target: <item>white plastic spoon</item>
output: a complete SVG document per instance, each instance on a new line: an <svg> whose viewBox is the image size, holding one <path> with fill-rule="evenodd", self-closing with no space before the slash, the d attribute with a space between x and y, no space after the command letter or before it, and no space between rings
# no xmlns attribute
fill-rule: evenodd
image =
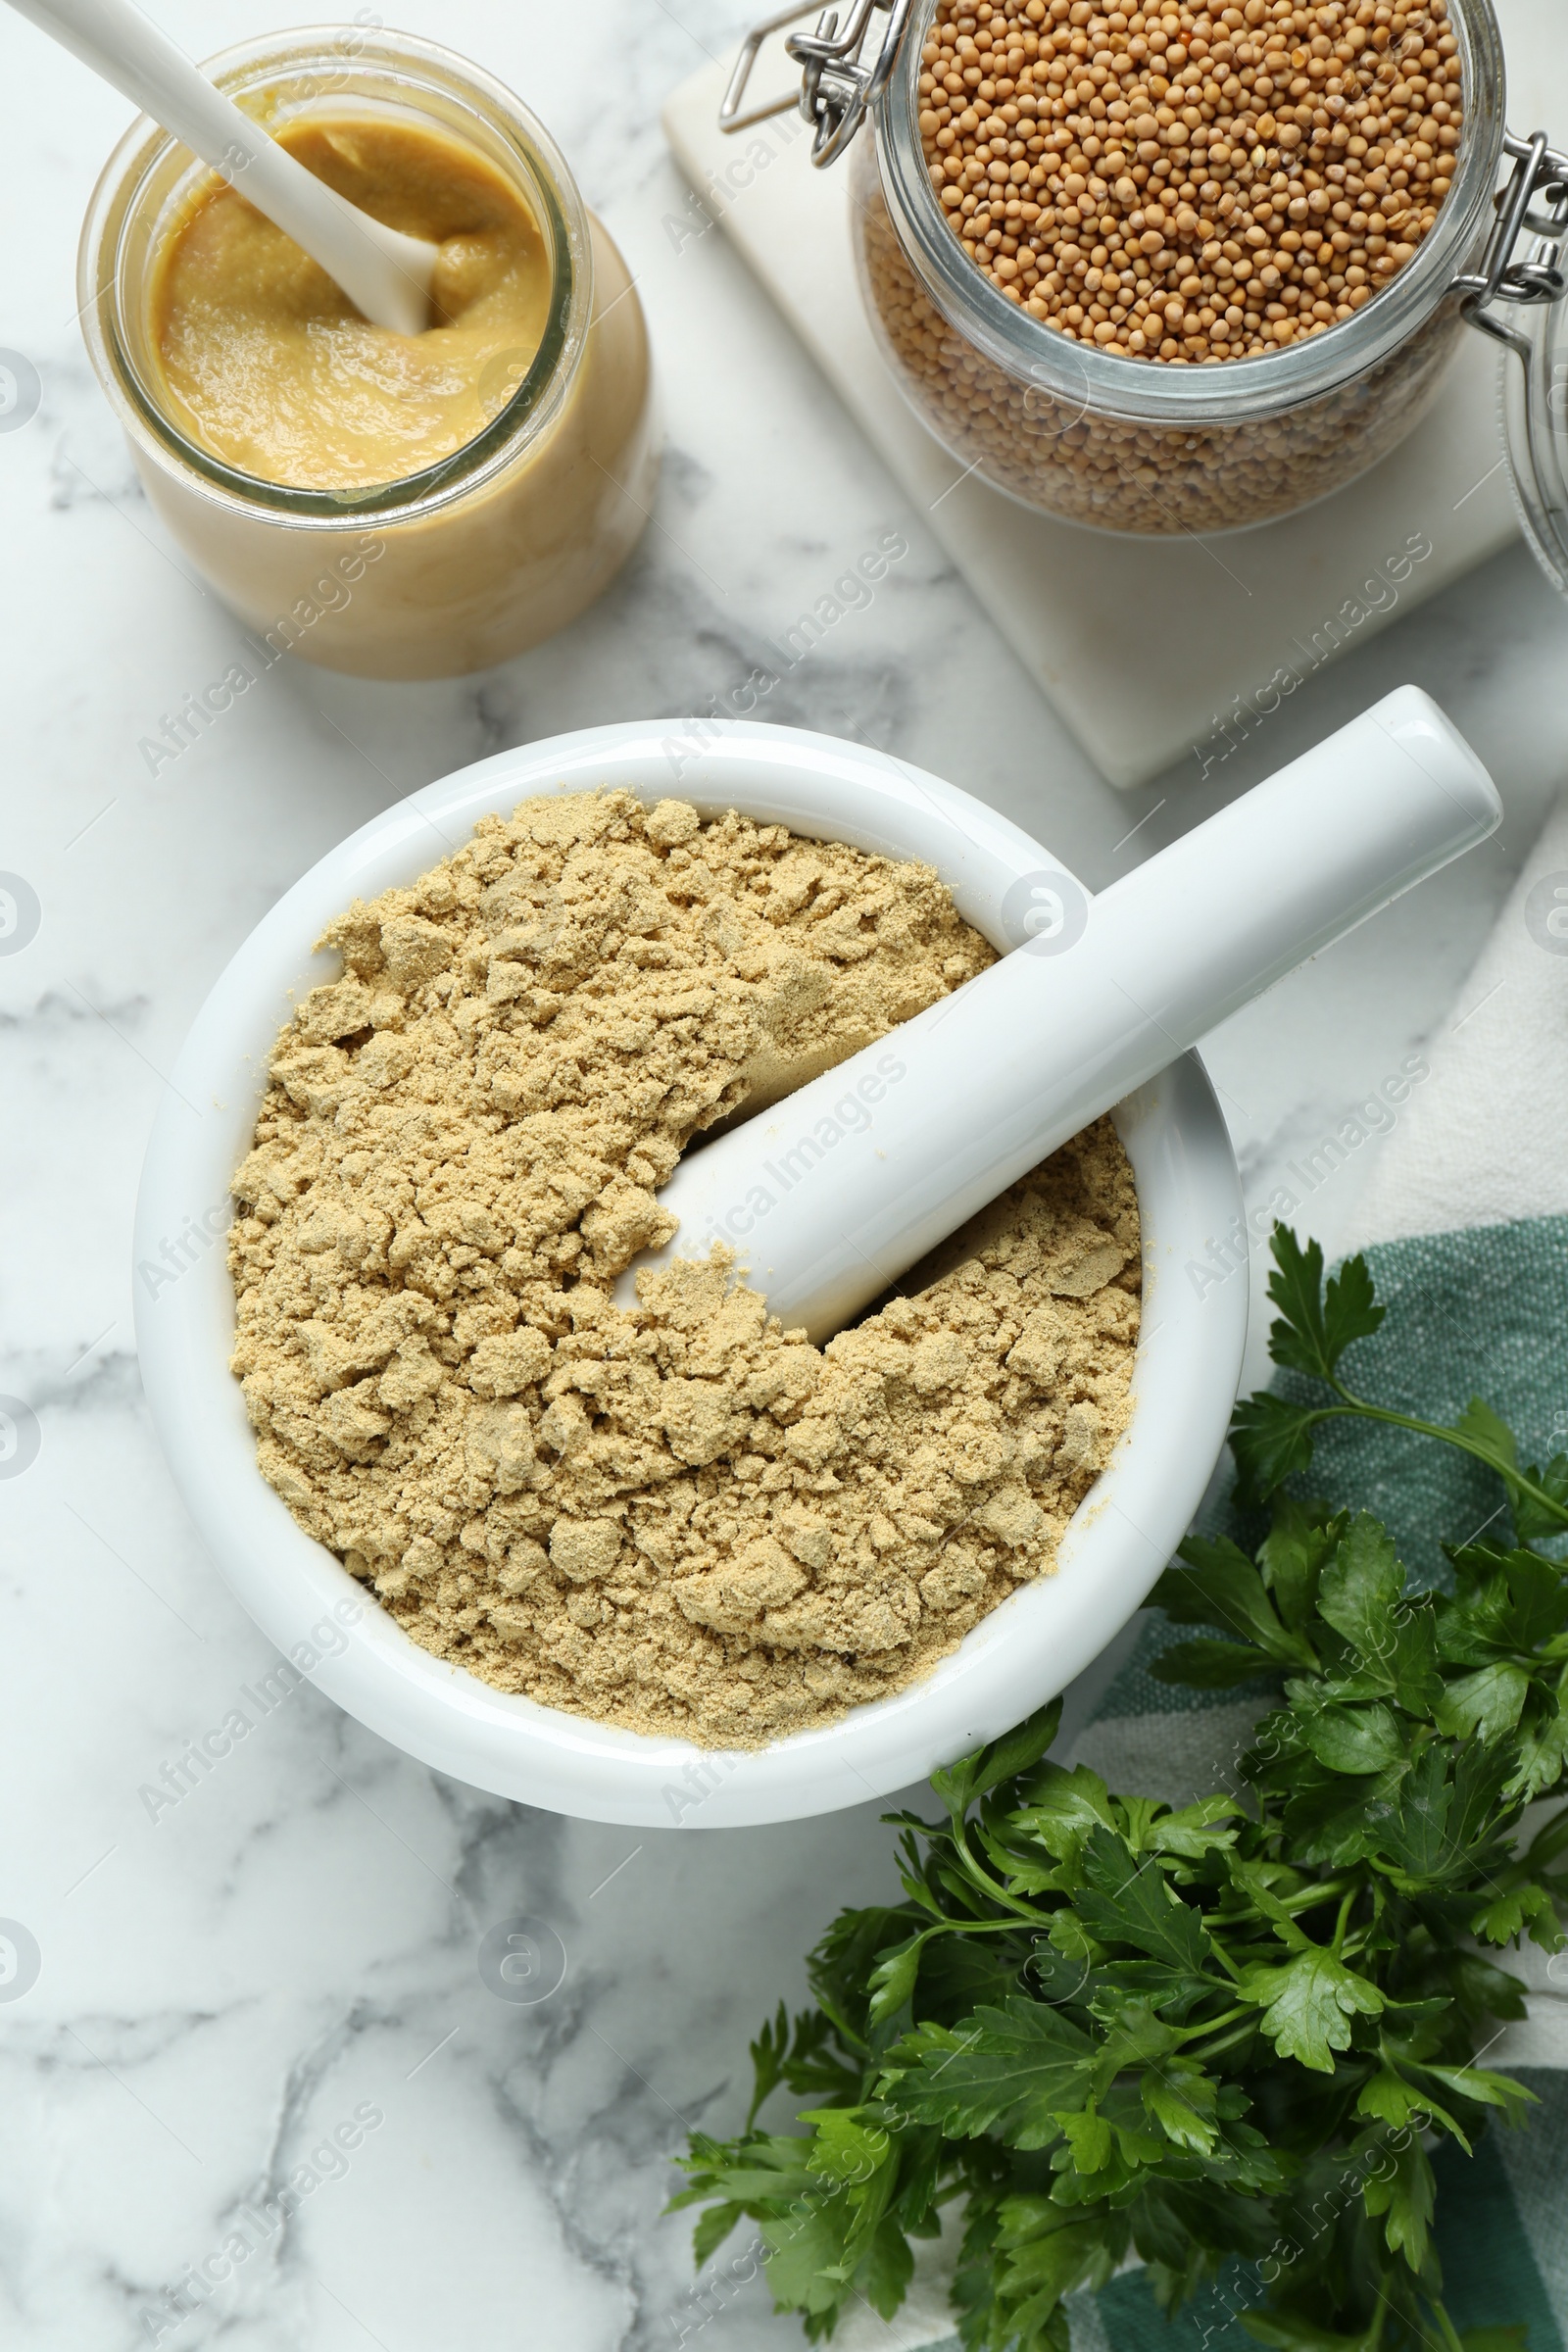
<svg viewBox="0 0 1568 2352"><path fill-rule="evenodd" d="M1407 685L1099 895L1056 869L1019 883L1018 947L972 982L776 1104L685 1157L659 1198L681 1221L675 1241L638 1264L706 1257L715 1239L733 1245L746 1278L786 1325L822 1341L990 1200L1269 985L1493 831L1503 811L1489 774L1429 696ZM634 1267L616 1285L622 1304L635 1304Z"/></svg>
<svg viewBox="0 0 1568 2352"><path fill-rule="evenodd" d="M356 208L322 182L218 90L180 50L128 0L9 0L11 5L71 51L226 179L328 273L371 323L406 334L417 334L430 324L430 299L438 246L394 230Z"/></svg>

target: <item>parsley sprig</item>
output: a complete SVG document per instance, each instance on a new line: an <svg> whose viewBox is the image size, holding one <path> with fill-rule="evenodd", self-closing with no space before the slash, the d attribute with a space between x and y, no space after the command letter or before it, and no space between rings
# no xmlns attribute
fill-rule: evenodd
<svg viewBox="0 0 1568 2352"><path fill-rule="evenodd" d="M953 2298L969 2352L1067 2352L1066 2295L1102 2285L1135 2253L1169 2311L1250 2264L1247 2328L1277 2352L1373 2352L1460 2340L1446 2309L1432 2237L1434 2139L1470 2149L1490 2119L1518 2121L1530 2094L1475 2056L1525 2004L1519 1981L1485 1953L1527 1936L1555 1950L1568 1895L1568 1806L1524 1830L1525 1807L1562 1788L1568 1752L1568 1573L1539 1545L1568 1531L1568 1457L1523 1469L1511 1432L1480 1399L1452 1426L1421 1422L1358 1396L1340 1377L1345 1352L1384 1320L1363 1259L1324 1283L1321 1250L1276 1228L1272 1355L1327 1393L1314 1402L1259 1395L1238 1407L1231 1437L1243 1503L1271 1506L1271 1526L1252 1558L1231 1541L1190 1538L1152 1594L1173 1621L1200 1630L1162 1654L1152 1671L1174 1684L1271 1690L1228 1787L1184 1807L1111 1791L1096 1773L1050 1759L1060 1701L932 1779L943 1817L889 1816L901 1832L902 1902L842 1913L808 1961L813 2006L791 2020L784 2007L751 2046L757 2092L745 2132L730 2142L693 2134L679 2205L700 2204L699 2263L744 2220L754 2224L777 2307L799 2312L813 2342L860 2300L891 2318L912 2274L911 2240L936 2234L944 2206L961 2201L965 2226ZM1346 1414L1393 1423L1463 1448L1501 1479L1513 1541L1480 1540L1451 1549L1453 1592L1412 1591L1378 1521L1282 1491L1309 1463L1317 1425ZM758 2130L760 2106L779 2088L807 2100L797 2133Z"/></svg>
<svg viewBox="0 0 1568 2352"><path fill-rule="evenodd" d="M1455 1424L1438 1424L1392 1410L1353 1394L1340 1378L1340 1361L1353 1341L1373 1335L1386 1319L1363 1256L1351 1257L1324 1286L1322 1248L1313 1240L1303 1248L1290 1230L1276 1224L1272 1245L1275 1266L1267 1288L1282 1316L1270 1329L1270 1353L1274 1361L1328 1389L1331 1400L1301 1403L1262 1391L1237 1406L1230 1440L1237 1468L1237 1500L1244 1507L1264 1501L1290 1478L1309 1468L1316 1427L1335 1418L1358 1417L1443 1440L1483 1463L1501 1479L1521 1544L1561 1533L1568 1524L1568 1455L1554 1457L1544 1470L1520 1468L1514 1435L1490 1406L1476 1396Z"/></svg>

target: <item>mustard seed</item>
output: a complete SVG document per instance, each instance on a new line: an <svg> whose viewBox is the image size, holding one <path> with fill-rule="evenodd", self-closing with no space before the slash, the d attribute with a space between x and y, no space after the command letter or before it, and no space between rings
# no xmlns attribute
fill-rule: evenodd
<svg viewBox="0 0 1568 2352"><path fill-rule="evenodd" d="M1350 317L1412 259L1448 192L1463 127L1461 66L1445 0L1396 10L1385 0L1245 0L1245 6L1102 7L1096 0L942 0L921 56L919 129L933 186L963 251L1004 297L1063 334L1123 355L1171 364L1209 363L1279 350Z"/></svg>
<svg viewBox="0 0 1568 2352"><path fill-rule="evenodd" d="M1159 536L1226 530L1270 519L1341 488L1394 447L1411 428L1436 391L1464 322L1453 305L1442 306L1384 358L1281 414L1231 418L1217 381L1211 413L1184 423L1136 422L1044 388L996 364L937 308L899 238L868 142L853 158L858 245L865 298L890 362L932 429L959 462L1029 505L1101 527ZM1080 235L1057 250L1044 283L1059 306L1054 323L1107 347L1125 329L1127 355L1182 363L1188 336L1203 336L1212 369L1250 332L1243 303L1219 295L1219 263L1235 270L1218 238L1193 259L1176 291L1154 283L1143 252L1111 245L1113 222L1098 265ZM1254 329L1264 350L1280 349L1337 316L1317 231L1290 234L1300 281L1287 285L1279 247L1279 302L1260 278ZM1105 271L1115 262L1115 284L1106 300Z"/></svg>

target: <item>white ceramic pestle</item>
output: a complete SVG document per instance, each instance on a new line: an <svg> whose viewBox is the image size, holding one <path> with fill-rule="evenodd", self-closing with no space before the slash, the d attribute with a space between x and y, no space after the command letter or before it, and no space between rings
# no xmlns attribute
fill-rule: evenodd
<svg viewBox="0 0 1568 2352"><path fill-rule="evenodd" d="M67 48L227 180L326 270L371 323L411 335L429 325L431 289L439 249L435 244L401 233L372 219L326 186L211 83L200 71L130 0L10 0L11 5Z"/></svg>
<svg viewBox="0 0 1568 2352"><path fill-rule="evenodd" d="M1092 895L1060 869L1016 882L1003 912L1017 946L982 975L766 1110L687 1154L659 1198L681 1221L674 1241L637 1265L707 1256L715 1239L736 1248L739 1269L788 1327L822 1341L1001 1192L1273 982L1492 832L1502 808L1487 770L1428 696L1406 685L1102 892ZM617 1285L622 1303L633 1303L635 1267Z"/></svg>

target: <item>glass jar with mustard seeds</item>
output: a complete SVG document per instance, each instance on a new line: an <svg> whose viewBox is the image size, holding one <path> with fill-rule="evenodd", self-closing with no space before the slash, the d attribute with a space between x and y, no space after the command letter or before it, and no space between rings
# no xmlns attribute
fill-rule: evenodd
<svg viewBox="0 0 1568 2352"><path fill-rule="evenodd" d="M1467 317L1511 340L1491 305L1559 303L1568 167L1545 146L1505 133L1501 44L1488 0L854 0L845 27L792 35L817 164L836 161L868 112L874 128L853 157L853 234L866 311L897 386L959 462L1021 502L1092 526L1153 536L1243 528L1295 511L1347 484L1409 432L1438 389ZM744 70L725 103L739 127ZM1514 250L1527 231L1542 241L1527 263ZM1494 209L1503 156L1513 171Z"/></svg>
<svg viewBox="0 0 1568 2352"><path fill-rule="evenodd" d="M352 202L441 246L431 329L402 338L361 319L331 280L243 200L243 173L227 185L159 127L138 122L106 166L83 226L78 286L89 355L126 432L149 501L198 569L269 647L363 676L414 678L468 672L510 658L567 624L611 582L645 527L658 467L647 333L638 298L615 245L588 211L555 143L511 91L467 62L414 36L352 26L274 35L222 52L205 70L234 101Z"/></svg>

